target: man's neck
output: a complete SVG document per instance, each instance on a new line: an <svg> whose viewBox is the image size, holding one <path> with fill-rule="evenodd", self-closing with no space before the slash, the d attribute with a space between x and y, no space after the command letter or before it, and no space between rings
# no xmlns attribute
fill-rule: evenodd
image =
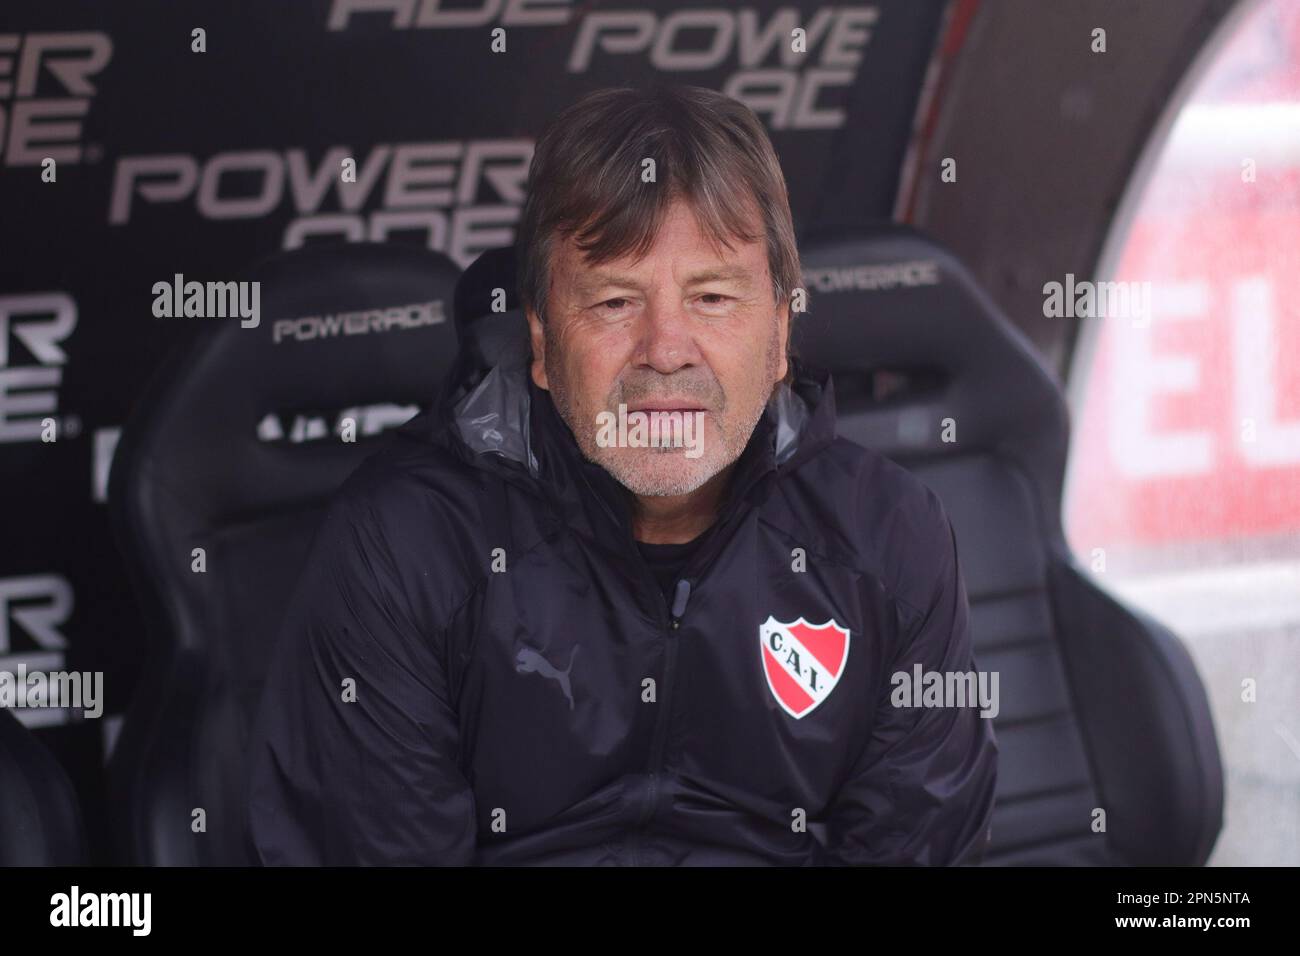
<svg viewBox="0 0 1300 956"><path fill-rule="evenodd" d="M677 496L634 496L632 505L634 538L638 541L650 544L666 544L685 543L695 539L712 525L717 518L721 502L736 466L734 462L691 493Z"/></svg>

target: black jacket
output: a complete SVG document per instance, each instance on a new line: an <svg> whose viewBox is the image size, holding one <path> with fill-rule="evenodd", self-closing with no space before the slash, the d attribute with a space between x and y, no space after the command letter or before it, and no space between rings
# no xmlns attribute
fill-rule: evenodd
<svg viewBox="0 0 1300 956"><path fill-rule="evenodd" d="M883 456L837 437L830 377L796 366L794 387L781 385L739 461L723 512L700 540L669 602L634 545L626 489L582 455L547 394L531 383L522 357L488 368L466 351L435 409L410 421L349 478L328 508L292 600L271 665L252 742L248 826L257 857L267 864L524 864L705 865L974 862L988 841L998 752L991 723L975 707L895 708L890 699L894 672L974 670L966 596L948 519L935 494Z"/></svg>

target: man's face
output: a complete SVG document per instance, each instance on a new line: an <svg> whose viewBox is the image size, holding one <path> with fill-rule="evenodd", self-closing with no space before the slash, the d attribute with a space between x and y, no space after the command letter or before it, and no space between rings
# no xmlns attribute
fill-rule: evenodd
<svg viewBox="0 0 1300 956"><path fill-rule="evenodd" d="M764 241L714 250L685 201L672 205L650 252L640 261L628 257L591 267L569 237L557 245L551 261L551 283L545 328L531 309L527 313L533 348L532 376L538 386L548 390L587 459L599 464L633 493L644 496L688 495L734 461L744 449L775 385L786 373L785 345L789 305L774 302ZM656 446L608 443L622 403L630 426L641 411L663 426Z"/></svg>

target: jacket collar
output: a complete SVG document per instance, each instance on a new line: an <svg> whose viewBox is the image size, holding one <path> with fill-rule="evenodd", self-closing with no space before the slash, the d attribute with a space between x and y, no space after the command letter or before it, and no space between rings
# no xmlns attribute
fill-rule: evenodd
<svg viewBox="0 0 1300 956"><path fill-rule="evenodd" d="M559 414L548 392L532 385L533 430L536 446L541 448L540 477L569 507L593 496L626 537L632 537L633 494L603 467L589 460L583 455L571 430ZM731 510L775 469L774 427L771 418L765 413L756 425L749 441L736 462L724 501L724 510Z"/></svg>
<svg viewBox="0 0 1300 956"><path fill-rule="evenodd" d="M444 389L436 414L441 442L450 446L459 457L556 504L570 525L586 525L594 535L603 523L612 520L626 538L632 539L632 494L601 466L587 460L547 392L532 383L527 356L516 351L485 371L467 374L465 363L457 363L462 380ZM716 525L766 496L773 481L828 445L835 436L835 404L830 374L792 359L792 384L779 383L737 462Z"/></svg>

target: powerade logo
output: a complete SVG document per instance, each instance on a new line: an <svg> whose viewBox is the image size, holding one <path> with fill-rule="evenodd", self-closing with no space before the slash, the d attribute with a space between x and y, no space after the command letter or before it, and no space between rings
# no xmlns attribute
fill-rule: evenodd
<svg viewBox="0 0 1300 956"><path fill-rule="evenodd" d="M294 214L285 230L281 247L292 250L314 240L387 241L407 232L422 235L428 248L444 252L465 267L483 250L510 243L525 195L525 185L534 147L531 139L489 139L377 145L361 150L335 145L314 159L303 149L228 151L205 157L179 153L120 157L114 173L108 215L110 225L127 225L151 205L192 204L199 217L209 220L258 219L276 214L287 202Z"/></svg>
<svg viewBox="0 0 1300 956"><path fill-rule="evenodd" d="M444 10L442 0L333 0L326 24L328 30L366 29L382 23L395 30L426 29L481 29L495 23L499 28L564 26L579 12L579 22L567 31L574 38L565 66L569 73L587 73L594 64L609 67L623 57L642 57L662 73L685 73L738 67L717 86L723 93L750 106L773 129L837 129L845 125L846 113L829 103L835 94L852 86L880 15L879 7L868 5L823 6L807 15L787 6L770 13L733 5L672 11L647 8L608 10L576 8L572 2L542 3L532 0L482 0L474 5Z"/></svg>
<svg viewBox="0 0 1300 956"><path fill-rule="evenodd" d="M65 667L68 642L63 630L74 609L74 591L69 581L61 575L50 573L0 578L0 672L11 674L21 670L59 672ZM62 707L44 708L15 709L14 715L27 726L34 727L68 723L74 719L72 711Z"/></svg>
<svg viewBox="0 0 1300 956"><path fill-rule="evenodd" d="M807 269L804 273L805 282L815 291L824 293L892 291L896 289L938 285L940 281L938 262L931 260L913 260L895 263L850 265Z"/></svg>
<svg viewBox="0 0 1300 956"><path fill-rule="evenodd" d="M7 166L35 166L47 158L59 163L79 164L83 161L82 127L97 89L90 79L104 69L112 57L112 42L107 34L95 32L42 32L32 34L0 34L0 162ZM98 159L98 147L90 147L88 159Z"/></svg>
<svg viewBox="0 0 1300 956"><path fill-rule="evenodd" d="M330 338L413 329L445 323L446 315L442 299L396 306L275 320L272 327L272 342L277 345L286 340L302 342Z"/></svg>
<svg viewBox="0 0 1300 956"><path fill-rule="evenodd" d="M572 0L479 0L476 6L463 4L453 9L443 9L444 0L336 0L331 5L326 27L331 31L347 30L358 15L377 14L386 18L393 29L433 29L478 28L493 23L508 27L564 25L572 18Z"/></svg>
<svg viewBox="0 0 1300 956"><path fill-rule="evenodd" d="M55 291L4 296L0 296L0 443L41 441L73 436L79 432L80 422L74 417L58 418L59 389L67 356L62 345L76 328L78 315L76 303L68 293Z"/></svg>

